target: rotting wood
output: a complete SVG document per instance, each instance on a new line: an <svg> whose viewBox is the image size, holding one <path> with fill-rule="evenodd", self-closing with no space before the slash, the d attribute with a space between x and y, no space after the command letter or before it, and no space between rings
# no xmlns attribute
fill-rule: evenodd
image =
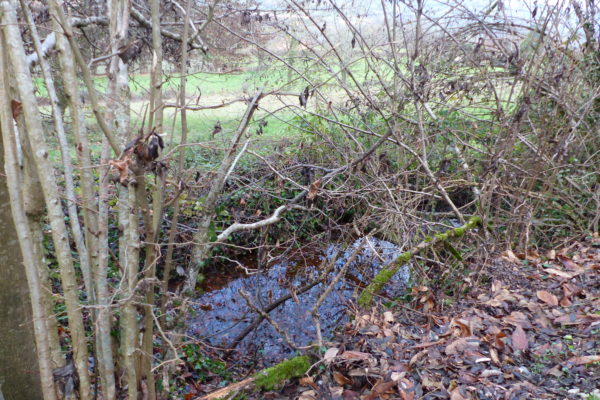
<svg viewBox="0 0 600 400"><path fill-rule="evenodd" d="M426 248L430 248L445 242L450 239L462 237L466 232L481 224L481 217L474 216L470 218L468 222L462 226L451 229L445 232L426 237L423 241L409 250L401 254L391 263L379 272L358 298L358 305L366 307L371 304L373 296L378 293L397 272L400 268L410 260L414 256Z"/></svg>

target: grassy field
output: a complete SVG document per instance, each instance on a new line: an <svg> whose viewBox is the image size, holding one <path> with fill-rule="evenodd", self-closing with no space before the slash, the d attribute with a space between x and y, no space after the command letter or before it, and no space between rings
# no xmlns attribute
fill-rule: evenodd
<svg viewBox="0 0 600 400"><path fill-rule="evenodd" d="M250 65L245 71L222 74L202 72L191 74L186 79L186 90L187 104L191 107L211 107L199 110L189 110L187 114L188 143L199 143L216 148L223 148L227 146L229 138L235 131L247 105L242 101L233 101L251 97L259 87L267 92L275 90L287 93L279 96L268 96L262 100L248 130L261 153L272 151L273 145L284 138L297 138L302 131L296 126L304 111L298 107L298 95L308 83L300 76L289 72L286 68L274 66L262 69ZM340 66L328 70L314 63L297 63L296 68L313 83L318 84L320 92L335 103L342 105L348 98L338 84ZM150 82L150 74L139 74L130 76L131 104L131 129L137 131L141 126L148 106ZM388 65L377 65L379 77L375 75L364 60L359 60L348 66L355 79L376 98L379 78L392 82L393 72ZM474 101L462 98L448 99L453 113L474 115L483 120L489 119L491 114L488 107L495 107L492 100L485 101L477 94ZM167 133L166 143L178 143L181 135L181 116L175 107L166 107L164 114L163 132ZM180 80L177 73L167 74L162 87L165 104L176 104ZM92 150L97 157L100 150L100 133L92 113L88 108L86 115L92 141ZM100 93L106 92L108 77L100 75L94 78L96 87ZM47 93L42 78L37 78L38 97L45 97ZM263 120L268 123L262 130L262 135L258 137L258 123ZM212 131L218 122L223 130L213 138ZM353 80L348 78L345 82L351 89L355 89ZM316 100L310 99L308 109L314 109ZM351 125L350 116L337 115ZM59 154L57 150L52 152L52 158L59 161ZM466 77L476 71L461 71ZM404 111L410 113L411 107L409 103ZM42 107L45 112L49 114L49 107ZM227 106L215 107L230 102Z"/></svg>

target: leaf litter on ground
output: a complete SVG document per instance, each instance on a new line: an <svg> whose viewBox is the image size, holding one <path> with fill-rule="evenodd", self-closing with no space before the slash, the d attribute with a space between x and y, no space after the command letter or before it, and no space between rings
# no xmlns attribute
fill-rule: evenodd
<svg viewBox="0 0 600 400"><path fill-rule="evenodd" d="M444 303L433 291L421 286L417 292L427 294L427 302L418 297L410 305L396 308L379 305L355 317L338 336L338 343L326 351L321 370L313 369L311 376L317 387L289 384L286 398L315 399L452 399L593 399L592 394L599 395L600 379L600 239L596 233L590 240L572 243L569 247L549 251L543 256L534 252L526 255L506 251L484 270L490 282L473 288L449 309L437 306Z"/></svg>
<svg viewBox="0 0 600 400"><path fill-rule="evenodd" d="M600 396L600 237L596 234L586 241L574 242L567 247L548 251L543 255L533 252L522 254L506 251L481 269L486 283L472 285L469 292L448 306L440 292L426 286L414 287L412 293L414 299L411 303L386 307L380 304L367 311L358 311L323 352L322 359L309 370L309 375L286 384L279 389L264 393L248 393L246 399L301 399L359 400L386 399L418 400L448 399L455 400L580 399L591 400ZM211 392L210 383L201 392Z"/></svg>

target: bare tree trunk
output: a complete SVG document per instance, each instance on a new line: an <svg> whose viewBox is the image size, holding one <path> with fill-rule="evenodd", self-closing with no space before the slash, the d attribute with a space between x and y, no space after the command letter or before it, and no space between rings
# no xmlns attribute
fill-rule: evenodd
<svg viewBox="0 0 600 400"><path fill-rule="evenodd" d="M121 323L122 338L121 345L123 364L127 378L128 396L132 399L136 399L138 395L139 383L139 365L137 361L139 357L139 335L137 323L137 312L135 304L135 291L138 280L139 262L139 231L138 210L136 206L136 192L134 184L129 184L129 188L119 187L119 195L118 211L119 229L122 233L119 239L119 262L124 267L122 289L124 302ZM109 69L109 87L107 100L110 124L117 135L121 149L124 142L130 139L134 135L130 131L130 94L128 74L128 65L119 57L112 57ZM110 0L108 9L111 43L111 53L116 54L120 46L125 45L128 35L129 24L130 2L126 0Z"/></svg>
<svg viewBox="0 0 600 400"><path fill-rule="evenodd" d="M32 367L39 364L35 350L34 331L31 326L32 316L31 302L29 296L28 282L23 267L23 260L20 252L18 236L16 232L10 208L10 200L5 176L3 156L4 147L0 141L0 237L5 238L0 244L0 378L3 393L6 399L42 398L42 394L39 371ZM37 265L31 266L36 269Z"/></svg>
<svg viewBox="0 0 600 400"><path fill-rule="evenodd" d="M156 132L162 133L163 126L162 69L163 56L162 47L162 38L160 28L160 0L150 0L152 27L152 55L149 128L156 128ZM145 270L144 276L149 282L156 276L156 260L157 254L155 242L158 236L158 228L162 217L163 207L164 184L155 185L152 195L152 218L149 218L150 208L147 204L143 172L138 177L138 189L137 193L139 208L144 216L145 224L146 245ZM152 400L156 399L156 393L154 376L151 370L153 358L154 320L152 316L155 300L153 284L148 283L149 287L146 292L144 311L144 330L141 347L140 379L145 379L148 392L148 398ZM163 174L158 174L157 179L163 180Z"/></svg>
<svg viewBox="0 0 600 400"><path fill-rule="evenodd" d="M89 302L94 303L95 299L93 287L87 247L84 240L84 236L79 222L78 211L76 206L77 202L75 195L74 173L68 146L66 134L58 99L49 65L44 57L39 36L30 11L24 0L21 0L21 8L24 14L30 29L35 49L38 54L38 62L41 67L45 84L51 101L53 118L56 132L59 142L65 178L65 189L67 201L67 207L71 228L78 253L80 265Z"/></svg>
<svg viewBox="0 0 600 400"><path fill-rule="evenodd" d="M52 371L52 357L48 337L46 333L47 327L46 323L47 317L45 313L43 292L39 277L38 264L24 206L23 191L23 175L20 171L17 155L16 139L11 124L12 119L10 103L8 96L0 96L0 130L5 158L4 160L7 184L9 193L13 219L23 260L28 285L33 317L33 328L36 345L41 385L44 400L53 400L57 398L54 386ZM0 93L9 93L5 84L6 72L6 58L4 40L0 36ZM29 392L28 396L36 392L34 384L24 385L22 390ZM1 11L6 10L7 4L1 2ZM17 264L12 260L9 264ZM24 339L28 335L22 335ZM7 344L3 340L3 346ZM35 396L39 396L38 392Z"/></svg>
<svg viewBox="0 0 600 400"><path fill-rule="evenodd" d="M108 248L105 247L104 264L100 264L99 246L107 236L102 236L98 226L97 214L98 208L93 189L94 181L92 170L89 141L87 137L83 112L77 82L76 68L73 54L59 24L54 2L50 3L50 11L54 18L54 25L56 30L58 55L62 72L62 78L72 121L72 130L77 144L76 148L81 167L81 175L80 184L82 191L81 199L86 243L91 270L96 302L101 308L95 313L96 329L96 357L98 362L104 397L109 400L115 398L116 392L114 373L114 368L110 331L110 319L111 313L108 307L110 300L106 281L107 273ZM105 172L99 176L106 176Z"/></svg>
<svg viewBox="0 0 600 400"><path fill-rule="evenodd" d="M125 301L122 324L124 337L122 346L125 368L127 374L128 394L130 399L137 399L138 391L139 377L137 373L136 353L139 347L139 343L137 323L137 312L134 302L135 290L138 282L139 258L139 237L138 228L139 224L137 211L134 209L128 211L129 217L129 221L128 228L124 234L126 237L126 249L120 249L127 254L124 266L125 272L124 277L126 286L126 290L124 291ZM129 204L135 208L136 200L136 192L134 186L129 184Z"/></svg>
<svg viewBox="0 0 600 400"><path fill-rule="evenodd" d="M22 195L24 208L28 221L39 279L42 290L41 294L45 315L50 316L45 320L53 367L57 368L65 366L65 359L59 341L57 323L54 313L55 300L53 296L43 249L44 236L42 229L45 207L43 193L35 164L33 152L26 135L18 133L26 131L24 118L22 114L16 117L12 126L15 136L17 162L23 173ZM11 82L14 86L14 79L6 82L7 94L9 98L18 98L17 91L8 86ZM12 74L7 66L7 73Z"/></svg>
<svg viewBox="0 0 600 400"><path fill-rule="evenodd" d="M75 366L79 375L80 383L80 395L82 399L91 399L90 380L88 370L88 354L82 315L79 304L78 287L70 249L67 228L64 220L58 188L53 174L54 170L48 158L48 151L44 136L34 92L34 87L27 62L23 44L19 30L14 5L7 1L2 1L3 14L3 29L6 36L8 55L13 67L18 91L21 99L23 113L27 130L27 136L32 148L37 169L40 178L49 217L55 249L61 272L62 283L72 339Z"/></svg>
<svg viewBox="0 0 600 400"><path fill-rule="evenodd" d="M163 60L162 43L162 38L160 28L160 0L150 0L152 27L152 61L151 74L150 111L149 127L156 127L158 132L162 132L163 120L162 80L162 64Z"/></svg>

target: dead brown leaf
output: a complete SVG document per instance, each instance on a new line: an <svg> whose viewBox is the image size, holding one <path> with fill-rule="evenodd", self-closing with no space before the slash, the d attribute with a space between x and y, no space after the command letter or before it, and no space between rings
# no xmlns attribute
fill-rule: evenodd
<svg viewBox="0 0 600 400"><path fill-rule="evenodd" d="M556 296L549 292L544 290L540 290L536 292L537 297L541 300L547 304L551 306L557 306L558 304L558 300Z"/></svg>
<svg viewBox="0 0 600 400"><path fill-rule="evenodd" d="M321 185L321 179L315 181L310 185L309 190L307 196L307 200L311 201L315 199L317 195Z"/></svg>
<svg viewBox="0 0 600 400"><path fill-rule="evenodd" d="M360 352L356 351L345 351L340 357L341 359L348 360L366 360L369 358L369 354L367 353Z"/></svg>
<svg viewBox="0 0 600 400"><path fill-rule="evenodd" d="M325 353L323 357L324 361L327 363L333 361L338 354L339 353L339 349L336 347L330 347Z"/></svg>
<svg viewBox="0 0 600 400"><path fill-rule="evenodd" d="M303 392L298 399L299 400L313 400L317 399L317 392L314 390L310 390Z"/></svg>
<svg viewBox="0 0 600 400"><path fill-rule="evenodd" d="M315 383L312 377L308 376L309 377L302 377L299 381L300 385L305 386L309 386L318 391L319 389L319 388Z"/></svg>
<svg viewBox="0 0 600 400"><path fill-rule="evenodd" d="M544 272L555 275L565 278L570 279L580 274L578 273L571 273L564 271L552 268L548 268L544 269Z"/></svg>
<svg viewBox="0 0 600 400"><path fill-rule="evenodd" d="M582 356L574 357L569 359L568 362L577 365L583 365L592 363L596 362L600 362L600 355L589 355L587 356Z"/></svg>
<svg viewBox="0 0 600 400"><path fill-rule="evenodd" d="M490 357L493 363L498 366L500 365L500 361L497 349L492 347L490 349Z"/></svg>
<svg viewBox="0 0 600 400"><path fill-rule="evenodd" d="M390 394L394 392L393 388L397 385L395 381L388 381L386 382L380 381L372 388L371 393L364 398L366 400L374 400L380 398L384 398L383 395Z"/></svg>
<svg viewBox="0 0 600 400"><path fill-rule="evenodd" d="M401 378L397 383L397 387L400 394L402 400L414 400L416 395L414 383L410 380L406 378Z"/></svg>
<svg viewBox="0 0 600 400"><path fill-rule="evenodd" d="M353 400L358 399L360 398L360 394L354 391L350 390L345 390L342 395L343 400Z"/></svg>
<svg viewBox="0 0 600 400"><path fill-rule="evenodd" d="M502 253L502 258L503 258L508 261L514 263L520 263L520 259L517 257L513 251L509 249Z"/></svg>
<svg viewBox="0 0 600 400"><path fill-rule="evenodd" d="M600 315L584 315L578 314L570 313L559 317L553 320L554 323L564 325L577 325L586 323L590 323L595 321L600 320Z"/></svg>
<svg viewBox="0 0 600 400"><path fill-rule="evenodd" d="M337 371L336 370L333 374L333 377L336 382L340 385L352 385L353 383L353 381L341 373Z"/></svg>
<svg viewBox="0 0 600 400"><path fill-rule="evenodd" d="M465 397L462 392L463 392L464 389L462 389L462 391L460 386L455 387L450 393L450 400L469 400L469 397Z"/></svg>
<svg viewBox="0 0 600 400"><path fill-rule="evenodd" d="M528 347L528 339L526 334L522 326L520 325L516 325L516 327L512 335L512 340L513 348L517 350L526 350Z"/></svg>
<svg viewBox="0 0 600 400"><path fill-rule="evenodd" d="M471 328L469 322L463 319L453 319L451 323L454 326L459 327L460 331L460 336L463 337L472 336L472 333Z"/></svg>
<svg viewBox="0 0 600 400"><path fill-rule="evenodd" d="M503 321L515 326L520 325L525 328L529 328L531 325L528 318L523 312L517 311L513 311L511 314L503 318Z"/></svg>
<svg viewBox="0 0 600 400"><path fill-rule="evenodd" d="M564 256L560 255L558 258L566 269L569 270L579 272L583 270L582 267L581 267L570 259Z"/></svg>
<svg viewBox="0 0 600 400"><path fill-rule="evenodd" d="M109 160L109 165L117 170L119 175L119 181L121 184L125 184L127 180L129 173L129 166L133 160L127 155L120 160Z"/></svg>
<svg viewBox="0 0 600 400"><path fill-rule="evenodd" d="M458 338L454 341L445 347L445 353L448 355L452 355L469 351L474 351L478 350L481 341L477 337L471 336L469 337Z"/></svg>
<svg viewBox="0 0 600 400"><path fill-rule="evenodd" d="M495 293L493 298L485 302L484 303L484 304L489 305L493 307L499 307L503 306L504 302L509 301L515 301L516 299L515 295L511 293L511 292L504 288L502 288Z"/></svg>

